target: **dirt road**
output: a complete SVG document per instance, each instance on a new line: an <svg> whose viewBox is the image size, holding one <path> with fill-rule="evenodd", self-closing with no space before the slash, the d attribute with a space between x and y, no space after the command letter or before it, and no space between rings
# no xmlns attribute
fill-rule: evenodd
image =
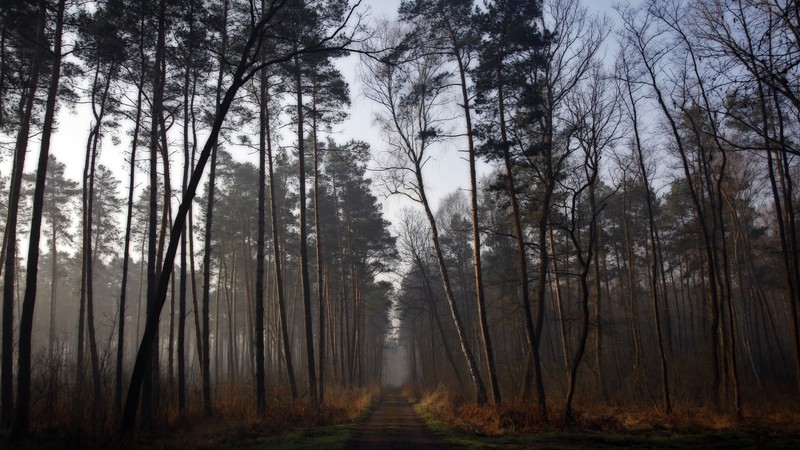
<svg viewBox="0 0 800 450"><path fill-rule="evenodd" d="M400 395L399 391L384 391L380 402L370 416L355 433L347 448L351 450L404 449L435 450L450 450L455 448L435 436L415 413L411 405Z"/></svg>

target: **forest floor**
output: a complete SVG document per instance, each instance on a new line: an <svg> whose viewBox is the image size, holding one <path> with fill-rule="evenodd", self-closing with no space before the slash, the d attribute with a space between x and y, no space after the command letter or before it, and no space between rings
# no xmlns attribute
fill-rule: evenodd
<svg viewBox="0 0 800 450"><path fill-rule="evenodd" d="M568 450L589 448L600 449L749 449L800 449L800 424L775 428L746 426L734 426L723 429L687 428L653 429L593 428L589 422L568 427L551 425L516 431L489 426L495 416L468 404L460 408L453 408L438 395L417 396L387 388L381 393L376 389L341 394L332 404L311 413L303 402L274 405L269 416L257 419L221 415L210 421L194 421L153 434L138 434L133 441L122 444L112 438L101 439L45 433L35 435L32 439L8 446L25 450L43 448L195 448L225 450L239 449L330 450L412 449L433 450L462 449L535 449ZM0 433L0 449L10 443ZM487 426L482 428L477 425L482 422Z"/></svg>
<svg viewBox="0 0 800 450"><path fill-rule="evenodd" d="M512 434L504 436L482 436L461 431L423 413L429 427L437 436L448 444L450 449L513 449L550 450L605 449L672 449L677 450L700 449L714 450L733 449L793 449L800 449L800 435L777 433L714 432L702 433L653 433L649 434L597 432L577 429L544 432L529 434Z"/></svg>
<svg viewBox="0 0 800 450"><path fill-rule="evenodd" d="M405 449L426 450L445 450L459 447L436 435L397 389L383 390L378 402L353 421L331 426L310 427L272 436L238 439L204 448L221 450L236 449L266 449L301 450L321 449L334 450L401 450Z"/></svg>
<svg viewBox="0 0 800 450"><path fill-rule="evenodd" d="M321 448L353 450L394 449L446 450L451 449L532 449L565 450L588 449L712 449L800 449L800 434L788 432L762 431L722 431L718 430L700 431L622 432L588 430L577 427L531 433L513 433L497 436L489 436L446 423L419 403L412 405L398 390L384 390L378 403L354 421L334 426L309 428L289 433L246 442L233 442L229 445L209 447L220 449L276 449L301 450Z"/></svg>
<svg viewBox="0 0 800 450"><path fill-rule="evenodd" d="M498 414L489 407L483 408L468 404L458 407L441 391L420 395L412 390L404 390L405 396L413 402L415 411L438 438L449 444L451 449L534 449L562 450L585 449L719 449L800 449L800 423L746 423L727 423L723 417L716 418L726 425L719 427L698 425L701 420L685 420L686 424L670 423L667 419L662 426L605 426L586 419L571 425L554 423L533 425L529 423L520 430L513 431L532 417L526 417L530 411L511 408ZM514 415L517 422L509 427L500 424L507 421L515 422L509 416ZM647 422L643 414L641 422Z"/></svg>

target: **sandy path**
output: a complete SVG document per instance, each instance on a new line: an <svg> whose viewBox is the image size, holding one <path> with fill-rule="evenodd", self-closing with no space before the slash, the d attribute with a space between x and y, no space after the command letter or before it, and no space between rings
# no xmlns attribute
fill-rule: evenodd
<svg viewBox="0 0 800 450"><path fill-rule="evenodd" d="M351 450L394 449L447 450L456 448L436 437L416 414L410 404L400 395L399 391L384 391L380 402L370 416L355 433L347 448Z"/></svg>

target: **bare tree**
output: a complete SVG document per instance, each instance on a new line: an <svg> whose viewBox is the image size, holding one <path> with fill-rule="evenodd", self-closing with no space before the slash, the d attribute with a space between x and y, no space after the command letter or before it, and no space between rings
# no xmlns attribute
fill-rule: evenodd
<svg viewBox="0 0 800 450"><path fill-rule="evenodd" d="M491 393L494 404L499 404L501 399L497 378L497 373L488 322L486 307L486 299L482 273L481 244L478 202L478 191L476 165L476 151L472 113L472 97L468 80L468 72L472 67L478 36L474 29L473 0L443 0L434 2L420 1L404 3L400 10L405 9L406 20L416 19L420 29L427 39L434 40L456 65L457 84L461 95L460 101L463 112L470 176L473 262L476 300Z"/></svg>
<svg viewBox="0 0 800 450"><path fill-rule="evenodd" d="M391 48L379 59L363 58L364 68L365 96L383 108L376 119L389 140L390 149L387 155L388 159L382 163L385 176L382 182L390 194L402 195L422 205L427 217L431 231L431 243L438 265L446 298L459 339L462 351L472 382L477 403L487 402L486 390L467 338L451 285L450 278L439 241L439 233L425 188L423 169L431 157L432 146L440 141L447 125L444 110L448 100L447 93L450 74L444 70L442 57L418 44L413 49L400 46L408 37L408 30L399 25L383 24L379 25L383 29L379 44L379 48Z"/></svg>
<svg viewBox="0 0 800 450"><path fill-rule="evenodd" d="M648 235L651 248L650 286L651 292L651 298L655 322L662 379L662 397L667 414L672 412L669 383L667 360L664 350L659 311L658 275L663 271L659 241L657 237L658 231L656 226L653 194L649 172L645 162L644 151L640 131L638 104L639 100L631 65L629 57L622 51L617 62L617 76L620 81L620 96L625 98L625 109L633 131L633 141L634 159L638 164L639 174L644 185L648 217Z"/></svg>

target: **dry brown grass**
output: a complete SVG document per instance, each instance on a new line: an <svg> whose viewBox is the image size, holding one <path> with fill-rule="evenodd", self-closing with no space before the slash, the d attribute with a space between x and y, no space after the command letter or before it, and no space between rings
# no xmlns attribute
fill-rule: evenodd
<svg viewBox="0 0 800 450"><path fill-rule="evenodd" d="M326 392L325 402L320 408L314 408L306 398L292 400L281 392L277 392L269 398L265 413L260 415L255 412L253 405L252 390L229 388L219 393L213 417L208 419L197 413L190 415L154 436L142 436L145 447L151 442L170 448L189 448L222 446L306 428L334 425L354 421L373 405L381 395L378 387L348 389L340 388L329 388Z"/></svg>
<svg viewBox="0 0 800 450"><path fill-rule="evenodd" d="M194 392L190 397L187 411L181 416L171 393L163 392L161 396L162 402L156 409L152 429L139 432L134 436L133 447L190 448L223 446L261 437L276 435L299 429L333 425L354 421L378 401L380 390L377 386L365 388L327 388L324 405L314 409L306 397L293 401L284 391L276 389L268 394L266 411L261 416L255 412L254 387L245 385L236 387L222 386L214 389L213 416L207 419L203 413L200 392ZM89 448L104 448L117 445L117 423L110 400L94 404L90 394L76 395L63 393L49 414L45 401L34 402L32 413L32 439L18 444L19 448L44 448L57 444L62 447ZM0 435L0 448L8 437Z"/></svg>
<svg viewBox="0 0 800 450"><path fill-rule="evenodd" d="M543 421L536 406L517 399L505 399L498 409L491 405L479 405L443 387L428 390L413 386L404 389L404 395L429 415L459 430L477 435L494 436L536 433L546 431L576 430L598 432L627 434L733 432L770 432L795 434L800 433L800 403L796 399L784 398L763 399L759 402L745 405L744 417L739 419L734 412L706 406L676 404L671 415L658 410L651 404L574 404L574 422L567 423L563 415L563 404L553 399L548 401L549 421Z"/></svg>

